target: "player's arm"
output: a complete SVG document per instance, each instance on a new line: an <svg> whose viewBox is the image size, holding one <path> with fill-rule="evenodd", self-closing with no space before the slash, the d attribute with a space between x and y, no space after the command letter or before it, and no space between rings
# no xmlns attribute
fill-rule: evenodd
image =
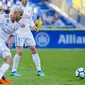
<svg viewBox="0 0 85 85"><path fill-rule="evenodd" d="M8 38L8 46L11 50L12 46L12 43L13 35L10 35Z"/></svg>
<svg viewBox="0 0 85 85"><path fill-rule="evenodd" d="M12 42L13 38L16 34L17 32L18 27L19 29L19 24L18 23L14 23L15 26L13 27L17 28L8 38L8 46L11 50L12 46Z"/></svg>
<svg viewBox="0 0 85 85"><path fill-rule="evenodd" d="M31 27L33 27L34 28L36 32L38 32L38 28L37 27L34 23L32 17L30 19L30 23Z"/></svg>
<svg viewBox="0 0 85 85"><path fill-rule="evenodd" d="M37 33L38 31L38 29L36 25L34 25L33 28L34 28Z"/></svg>
<svg viewBox="0 0 85 85"><path fill-rule="evenodd" d="M38 32L38 28L37 27L34 23L32 19L32 18L31 16L30 23L31 27L33 27L34 28L36 32Z"/></svg>
<svg viewBox="0 0 85 85"><path fill-rule="evenodd" d="M31 15L30 22L31 27L33 27L34 28L36 32L38 32L38 28L37 27L33 21L32 17Z"/></svg>
<svg viewBox="0 0 85 85"><path fill-rule="evenodd" d="M33 21L32 17L33 17L34 12L34 8L32 8L30 19L30 23L31 27L33 27L34 28L36 32L38 32L38 28L37 27Z"/></svg>

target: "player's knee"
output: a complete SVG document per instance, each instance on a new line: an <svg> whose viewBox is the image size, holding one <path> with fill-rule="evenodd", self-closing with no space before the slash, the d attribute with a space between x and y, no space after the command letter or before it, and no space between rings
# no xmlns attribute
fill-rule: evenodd
<svg viewBox="0 0 85 85"><path fill-rule="evenodd" d="M30 49L31 53L33 54L37 53L37 51L35 47L33 46L31 46Z"/></svg>
<svg viewBox="0 0 85 85"><path fill-rule="evenodd" d="M17 48L17 53L20 57L22 54L22 48L23 47L19 46Z"/></svg>
<svg viewBox="0 0 85 85"><path fill-rule="evenodd" d="M18 55L21 56L22 56L22 51L17 52Z"/></svg>
<svg viewBox="0 0 85 85"><path fill-rule="evenodd" d="M11 64L12 64L12 56L6 56L4 59L6 63Z"/></svg>
<svg viewBox="0 0 85 85"><path fill-rule="evenodd" d="M7 50L2 52L2 57L5 61L6 63L11 64L12 64L12 58L10 50Z"/></svg>

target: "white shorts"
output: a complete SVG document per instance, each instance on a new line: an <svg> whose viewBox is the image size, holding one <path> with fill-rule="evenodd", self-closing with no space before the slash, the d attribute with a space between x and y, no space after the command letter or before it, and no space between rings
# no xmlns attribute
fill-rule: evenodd
<svg viewBox="0 0 85 85"><path fill-rule="evenodd" d="M28 31L27 34L23 34L17 33L15 36L15 46L23 46L25 43L25 46L35 46L36 44L32 34L31 31Z"/></svg>
<svg viewBox="0 0 85 85"><path fill-rule="evenodd" d="M11 54L10 49L6 46L5 42L1 37L0 40L0 56L1 58L5 58L7 56L11 56Z"/></svg>

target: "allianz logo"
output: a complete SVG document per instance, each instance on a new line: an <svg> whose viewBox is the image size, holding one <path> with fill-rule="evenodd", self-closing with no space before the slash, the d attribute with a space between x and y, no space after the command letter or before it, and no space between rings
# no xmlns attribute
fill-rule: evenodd
<svg viewBox="0 0 85 85"><path fill-rule="evenodd" d="M68 34L70 35L66 34L66 35L61 34L59 37L58 44L85 44L85 36L80 36L73 34Z"/></svg>
<svg viewBox="0 0 85 85"><path fill-rule="evenodd" d="M36 42L37 45L43 47L44 47L48 45L50 41L50 39L49 35L45 32L41 32L37 34L35 38Z"/></svg>

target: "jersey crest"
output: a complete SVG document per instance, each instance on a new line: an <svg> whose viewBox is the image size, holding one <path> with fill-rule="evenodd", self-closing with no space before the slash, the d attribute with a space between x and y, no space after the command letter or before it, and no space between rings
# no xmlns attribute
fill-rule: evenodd
<svg viewBox="0 0 85 85"><path fill-rule="evenodd" d="M6 23L8 24L9 23L9 19L6 19Z"/></svg>

